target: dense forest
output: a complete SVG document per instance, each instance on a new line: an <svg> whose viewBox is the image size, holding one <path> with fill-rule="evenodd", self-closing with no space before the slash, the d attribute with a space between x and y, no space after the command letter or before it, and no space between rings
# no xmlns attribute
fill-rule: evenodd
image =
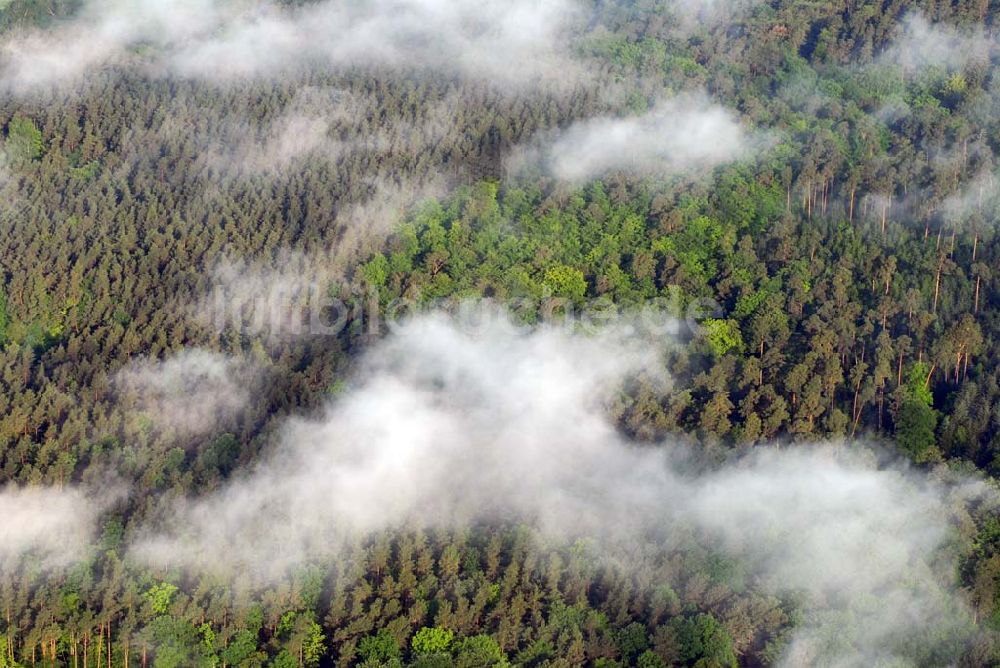
<svg viewBox="0 0 1000 668"><path fill-rule="evenodd" d="M989 0L951 2L588 0L478 9L473 2L144 2L0 1L0 666L258 666L975 666L1000 665L1000 314L1000 103L998 7ZM621 372L597 355L575 357L578 333L542 350L603 387L596 408L563 367L551 414L497 387L541 387L514 353L534 343L504 343L491 352L435 328L442 351L391 325L405 313L453 311L468 302L494 304L532 331L573 330L586 315L611 310L623 321L651 308L673 324L655 335L656 360ZM290 465L299 482L339 441L393 385L385 377L418 387L429 404L400 402L386 425L354 429L376 453L384 430L404 440L422 426L407 411L439 411L469 442L442 428L408 477L376 477L346 514L319 506L356 488L340 477L288 509L288 490L240 508L243 492ZM505 500L506 490L543 492L518 479L477 492L459 450L496 437L504 448L519 437L545 451L562 430L574 444L551 444L551 457L586 478L588 502L569 537L545 529L546 506ZM700 505L657 492L645 476L675 449L668 477L688 498L719 482L735 504L788 506L790 537L782 514L749 542L788 546L808 564L718 540L713 517L644 523L668 505L695 515ZM791 505L839 482L806 455L773 485L804 485L806 497L766 493L737 473L816 449L891 481L891 494L844 483L845 509L800 525ZM911 537L903 557L862 533L860 557L809 551L826 521L847 536L871 515ZM597 515L620 502L644 520L640 529L605 534ZM548 460L516 451L496 466L528 478ZM408 360L450 350L457 366L439 376ZM356 47L331 25L353 20L369 42ZM394 516L401 489L437 488ZM385 12L402 16L386 30L394 48L374 43ZM840 559L876 574L832 577ZM311 313L315 292L344 313ZM620 446L627 473L603 453L607 441ZM632 343L614 341L602 356L627 358ZM323 36L331 43L312 49L287 35ZM342 517L365 518L356 531L332 526ZM432 28L402 29L402 21L427 19ZM245 30L253 47L228 52ZM534 22L569 16L549 32ZM506 413L527 417L508 432Z"/></svg>

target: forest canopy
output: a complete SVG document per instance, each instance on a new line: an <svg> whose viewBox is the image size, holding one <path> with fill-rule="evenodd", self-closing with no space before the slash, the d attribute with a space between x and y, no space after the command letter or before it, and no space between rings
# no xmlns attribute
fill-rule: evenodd
<svg viewBox="0 0 1000 668"><path fill-rule="evenodd" d="M286 0L0 0L0 667L291 666L983 666L1000 664L1000 528L996 479L1000 474L1000 218L997 5L991 0L936 2L521 0Z"/></svg>

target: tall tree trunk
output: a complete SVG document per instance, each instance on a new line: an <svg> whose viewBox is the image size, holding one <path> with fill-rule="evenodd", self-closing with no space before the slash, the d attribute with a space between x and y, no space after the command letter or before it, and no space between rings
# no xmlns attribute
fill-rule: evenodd
<svg viewBox="0 0 1000 668"><path fill-rule="evenodd" d="M858 406L858 402L860 390L861 382L859 379L854 395L852 412L854 418L852 427L851 436L852 440L854 438L860 419L861 411Z"/></svg>
<svg viewBox="0 0 1000 668"><path fill-rule="evenodd" d="M936 274L935 288L932 311L934 313L936 313L936 309L939 297L940 282L943 265L943 257L939 264Z"/></svg>
<svg viewBox="0 0 1000 668"><path fill-rule="evenodd" d="M883 428L884 398L885 393L884 390L884 380L879 389L879 406L878 410L877 423L878 429L880 432Z"/></svg>

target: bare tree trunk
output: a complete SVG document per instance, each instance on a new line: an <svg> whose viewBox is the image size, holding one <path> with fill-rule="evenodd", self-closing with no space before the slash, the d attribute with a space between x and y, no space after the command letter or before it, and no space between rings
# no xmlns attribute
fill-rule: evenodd
<svg viewBox="0 0 1000 668"><path fill-rule="evenodd" d="M939 266L936 274L935 289L932 312L936 314L936 309L939 297L939 293L941 274L942 270L943 262L939 262Z"/></svg>
<svg viewBox="0 0 1000 668"><path fill-rule="evenodd" d="M980 292L980 288L981 276L977 276L976 281L975 296L974 313L978 313L979 298Z"/></svg>
<svg viewBox="0 0 1000 668"><path fill-rule="evenodd" d="M854 417L851 434L851 438L853 439L855 435L860 418L861 412L858 407L858 401L860 390L861 382L859 379L854 395L852 412Z"/></svg>
<svg viewBox="0 0 1000 668"><path fill-rule="evenodd" d="M881 431L883 427L884 399L885 392L884 391L884 381L879 390L879 404L877 424L878 426L878 430Z"/></svg>

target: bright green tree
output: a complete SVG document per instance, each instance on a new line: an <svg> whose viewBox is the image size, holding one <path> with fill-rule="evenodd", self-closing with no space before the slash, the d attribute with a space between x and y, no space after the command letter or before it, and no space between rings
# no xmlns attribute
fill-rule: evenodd
<svg viewBox="0 0 1000 668"><path fill-rule="evenodd" d="M6 148L9 155L13 160L28 161L37 160L43 153L43 142L42 133L31 119L21 116L16 116L9 122Z"/></svg>
<svg viewBox="0 0 1000 668"><path fill-rule="evenodd" d="M430 654L446 652L450 646L455 634L450 630L438 627L423 627L414 635L411 641L411 645L414 652L418 654Z"/></svg>

